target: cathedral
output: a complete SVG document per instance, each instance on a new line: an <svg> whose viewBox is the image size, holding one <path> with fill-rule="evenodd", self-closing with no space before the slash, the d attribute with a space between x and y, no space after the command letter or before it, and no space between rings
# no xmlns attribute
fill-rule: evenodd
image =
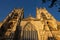
<svg viewBox="0 0 60 40"><path fill-rule="evenodd" d="M28 17L24 18L24 9L23 8L19 9L20 8L13 8L15 9L11 11L13 12L9 12L11 13L1 22L0 23L0 40L60 40L60 22L55 19L45 8L36 8L36 17L35 18L30 15Z"/></svg>

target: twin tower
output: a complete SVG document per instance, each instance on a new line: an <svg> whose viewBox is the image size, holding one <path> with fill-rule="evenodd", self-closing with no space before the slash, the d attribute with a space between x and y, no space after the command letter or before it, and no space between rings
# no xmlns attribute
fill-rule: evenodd
<svg viewBox="0 0 60 40"><path fill-rule="evenodd" d="M12 12L5 18L0 26L1 26L0 31L0 40L59 40L60 36L59 38L60 34L59 36L57 36L59 32L58 27L58 25L56 19L44 8L36 8L36 17L35 18L31 16L31 15L26 18L24 18L24 12L23 8L19 9L20 8L12 10Z"/></svg>

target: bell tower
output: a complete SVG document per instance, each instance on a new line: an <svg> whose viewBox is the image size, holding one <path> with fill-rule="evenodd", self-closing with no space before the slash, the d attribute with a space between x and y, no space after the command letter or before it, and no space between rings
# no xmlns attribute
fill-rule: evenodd
<svg viewBox="0 0 60 40"><path fill-rule="evenodd" d="M21 9L17 8L19 9L14 8L14 9L6 18L3 22L2 26L1 26L0 30L1 34L0 32L0 37L4 37L2 38L0 38L0 40L8 40L8 38L15 36L13 34L17 33L14 31L18 30L15 28L20 27L19 25L21 21L23 18L23 8ZM13 40L13 38L11 39Z"/></svg>
<svg viewBox="0 0 60 40"><path fill-rule="evenodd" d="M57 30L56 19L45 8L38 8L36 9L36 18L44 21L44 22L46 22L46 20L49 26L50 26L55 29L54 30ZM54 27L52 27L53 25ZM51 23L49 24L49 23ZM50 25L50 24L52 24ZM55 25L54 25L55 24ZM52 26L51 26L52 25Z"/></svg>

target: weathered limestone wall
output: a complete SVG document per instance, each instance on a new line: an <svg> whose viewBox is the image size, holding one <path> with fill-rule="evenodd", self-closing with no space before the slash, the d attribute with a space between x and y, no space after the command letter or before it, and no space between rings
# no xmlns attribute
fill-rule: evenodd
<svg viewBox="0 0 60 40"><path fill-rule="evenodd" d="M24 26L29 22L34 25L35 30L38 32L38 39L41 40L47 40L47 39L49 35L52 36L52 35L47 25L46 29L47 28L46 30L49 32L46 32L44 28L44 23L40 21L21 21L20 27L21 25L22 29L26 27ZM32 26L31 25L31 27L32 27Z"/></svg>

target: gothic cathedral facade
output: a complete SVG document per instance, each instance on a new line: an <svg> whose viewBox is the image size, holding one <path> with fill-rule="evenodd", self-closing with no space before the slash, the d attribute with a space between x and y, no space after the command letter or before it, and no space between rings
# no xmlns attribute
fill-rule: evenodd
<svg viewBox="0 0 60 40"><path fill-rule="evenodd" d="M36 8L36 17L35 18L31 16L31 15L26 18L24 18L24 12L23 8L19 9L20 8L16 9L16 8L13 10L12 11L3 21L3 22L0 23L0 40L60 40L60 22L57 21L45 8Z"/></svg>

